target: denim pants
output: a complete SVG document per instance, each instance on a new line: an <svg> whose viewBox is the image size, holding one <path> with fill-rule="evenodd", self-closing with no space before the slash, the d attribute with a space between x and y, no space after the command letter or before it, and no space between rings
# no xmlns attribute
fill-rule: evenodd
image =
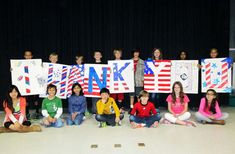
<svg viewBox="0 0 235 154"><path fill-rule="evenodd" d="M114 114L97 114L95 118L96 118L97 121L101 122L105 122L110 125L113 126L115 126L116 122L115 121L116 115ZM120 120L121 120L125 117L124 116L121 112L120 116Z"/></svg>
<svg viewBox="0 0 235 154"><path fill-rule="evenodd" d="M156 121L158 121L159 122L161 118L160 114L155 114L157 115L150 115L152 116L142 118L134 115L130 115L129 120L131 121L129 122L141 123L146 124L147 127L151 127L152 124Z"/></svg>
<svg viewBox="0 0 235 154"><path fill-rule="evenodd" d="M59 128L64 126L64 124L61 118L58 118L55 123L50 123L50 125L48 126L45 127L54 127Z"/></svg>
<svg viewBox="0 0 235 154"><path fill-rule="evenodd" d="M77 115L74 120L72 120L72 116L70 115L67 119L67 125L74 125L72 124L76 125L80 125L83 121L84 114L77 114Z"/></svg>

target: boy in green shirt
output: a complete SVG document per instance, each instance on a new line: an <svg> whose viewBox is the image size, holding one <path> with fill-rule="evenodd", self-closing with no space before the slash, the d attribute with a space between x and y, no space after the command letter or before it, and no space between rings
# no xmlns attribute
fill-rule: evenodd
<svg viewBox="0 0 235 154"><path fill-rule="evenodd" d="M42 106L42 114L44 117L43 121L43 125L48 126L46 127L50 126L58 128L63 126L63 123L60 117L62 114L63 110L62 105L62 103L61 99L56 96L57 89L55 85L51 84L47 86L47 91L48 97L43 99Z"/></svg>

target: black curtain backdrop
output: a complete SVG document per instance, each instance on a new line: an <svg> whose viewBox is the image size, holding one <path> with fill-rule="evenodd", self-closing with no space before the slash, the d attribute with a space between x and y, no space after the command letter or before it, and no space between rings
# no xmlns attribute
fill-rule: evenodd
<svg viewBox="0 0 235 154"><path fill-rule="evenodd" d="M220 52L220 56L228 56L229 42L229 18L230 20L229 0L38 0L40 1L32 0L14 0L10 1L2 1L0 5L0 60L1 66L0 93L0 102L4 99L8 85L11 84L10 67L9 63L10 59L16 59L23 58L23 54L24 50L32 50L35 58L40 58L44 61L48 61L48 54L56 51L59 55L59 63L68 64L74 64L75 55L80 54L85 56L87 63L93 60L92 55L93 51L97 49L103 51L103 60L113 59L113 54L112 50L115 48L123 48L123 59L127 59L131 58L131 49L136 48L141 49L141 58L145 59L150 56L153 48L156 47L163 49L164 59L176 59L178 53L181 49L187 51L189 55L189 59L199 59L208 57L210 48L214 47L218 48Z"/></svg>

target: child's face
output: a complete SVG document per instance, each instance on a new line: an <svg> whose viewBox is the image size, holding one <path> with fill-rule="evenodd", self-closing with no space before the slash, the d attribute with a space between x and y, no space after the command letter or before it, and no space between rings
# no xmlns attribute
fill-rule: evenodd
<svg viewBox="0 0 235 154"><path fill-rule="evenodd" d="M211 50L210 55L211 58L217 58L218 54L217 50Z"/></svg>
<svg viewBox="0 0 235 154"><path fill-rule="evenodd" d="M154 54L155 59L158 59L160 57L161 53L159 50L156 50L155 49Z"/></svg>
<svg viewBox="0 0 235 154"><path fill-rule="evenodd" d="M24 56L25 59L32 59L33 56L31 52L29 51L25 51Z"/></svg>
<svg viewBox="0 0 235 154"><path fill-rule="evenodd" d="M18 96L18 92L14 89L13 88L12 92L9 93L9 94L12 99L16 99Z"/></svg>
<svg viewBox="0 0 235 154"><path fill-rule="evenodd" d="M134 58L139 58L139 52L134 52Z"/></svg>
<svg viewBox="0 0 235 154"><path fill-rule="evenodd" d="M83 61L82 58L83 57L76 57L76 63L79 65L81 65Z"/></svg>
<svg viewBox="0 0 235 154"><path fill-rule="evenodd" d="M145 96L143 96L139 99L141 100L141 104L146 105L148 101L149 97Z"/></svg>
<svg viewBox="0 0 235 154"><path fill-rule="evenodd" d="M216 97L212 91L208 91L206 95L206 97L208 101L208 102L212 102L212 100Z"/></svg>
<svg viewBox="0 0 235 154"><path fill-rule="evenodd" d="M96 60L100 61L102 57L101 53L99 52L95 52L94 55L95 60Z"/></svg>
<svg viewBox="0 0 235 154"><path fill-rule="evenodd" d="M79 86L75 86L73 90L73 91L76 95L80 95L81 88Z"/></svg>
<svg viewBox="0 0 235 154"><path fill-rule="evenodd" d="M58 59L58 56L56 55L51 55L49 58L50 62L53 63L57 63Z"/></svg>
<svg viewBox="0 0 235 154"><path fill-rule="evenodd" d="M101 93L101 99L106 100L109 98L109 94L107 93Z"/></svg>
<svg viewBox="0 0 235 154"><path fill-rule="evenodd" d="M179 94L181 90L179 85L177 84L175 84L174 89L175 94Z"/></svg>
<svg viewBox="0 0 235 154"><path fill-rule="evenodd" d="M185 60L186 58L186 53L185 52L181 52L180 57L181 60Z"/></svg>
<svg viewBox="0 0 235 154"><path fill-rule="evenodd" d="M114 55L115 57L115 59L121 59L122 54L120 53L122 52L116 51Z"/></svg>
<svg viewBox="0 0 235 154"><path fill-rule="evenodd" d="M56 89L54 88L49 88L48 90L48 94L50 97L54 97L56 94Z"/></svg>

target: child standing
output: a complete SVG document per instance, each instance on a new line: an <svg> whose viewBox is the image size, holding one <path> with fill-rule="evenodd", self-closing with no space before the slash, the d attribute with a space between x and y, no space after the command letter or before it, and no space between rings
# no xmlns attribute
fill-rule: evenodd
<svg viewBox="0 0 235 154"><path fill-rule="evenodd" d="M68 100L69 106L68 110L69 110L70 115L67 119L67 124L70 125L74 125L72 124L79 125L83 122L83 120L87 105L86 99L83 95L83 93L81 85L77 83L74 83L72 87L72 94L69 98Z"/></svg>
<svg viewBox="0 0 235 154"><path fill-rule="evenodd" d="M217 124L224 125L225 123L225 119L228 118L229 114L227 113L221 113L221 112L218 101L217 96L217 95L216 91L212 89L208 89L206 93L206 97L202 98L200 104L199 111L195 113L196 118L198 122L212 124Z"/></svg>
<svg viewBox="0 0 235 154"><path fill-rule="evenodd" d="M51 84L47 86L47 91L48 97L43 99L42 106L42 114L44 117L43 121L43 125L48 126L56 127L58 128L63 126L63 123L61 118L60 117L62 114L63 110L62 106L62 102L61 99L56 96L57 89L55 85Z"/></svg>
<svg viewBox="0 0 235 154"><path fill-rule="evenodd" d="M9 129L12 131L20 132L24 132L41 131L41 127L37 125L31 126L31 122L27 120L25 112L26 108L26 100L23 96L22 98L21 95L18 89L15 85L11 85L8 90L6 99L5 100L3 103L3 106L6 114L4 122L4 127Z"/></svg>
<svg viewBox="0 0 235 154"><path fill-rule="evenodd" d="M110 94L110 97L114 98L114 99L116 102L120 110L121 109L123 112L123 107L124 107L123 103L124 99L124 94L122 93L112 93L114 94ZM115 60L121 60L122 54L122 50L120 49L114 49L113 53L115 57Z"/></svg>
<svg viewBox="0 0 235 154"><path fill-rule="evenodd" d="M121 113L120 112L118 106L116 104L115 100L113 98L109 97L110 93L108 89L106 88L102 88L100 92L101 98L97 103L97 111L96 120L100 122L99 127L105 127L106 125L107 124L113 126L117 125L121 125L121 121L124 117L125 116Z"/></svg>
<svg viewBox="0 0 235 154"><path fill-rule="evenodd" d="M133 54L133 58L132 58L134 62L134 77L135 91L134 93L130 93L130 107L132 110L134 103L134 101L135 95L138 99L138 96L141 90L143 90L144 73L144 62L141 58L140 60L139 54L140 56L140 51L136 49L135 48L132 52Z"/></svg>
<svg viewBox="0 0 235 154"><path fill-rule="evenodd" d="M142 90L139 95L139 97L140 101L136 103L135 104L130 114L131 114L129 120L130 118L131 127L134 128L139 128L144 126L149 127L157 127L158 125L158 123L161 118L159 114L157 114L156 110L153 103L148 101L149 97L149 93L147 91L143 90Z"/></svg>
<svg viewBox="0 0 235 154"><path fill-rule="evenodd" d="M176 81L173 85L172 90L172 94L168 95L167 99L166 100L168 103L168 111L171 113L165 113L165 119L172 123L181 125L194 126L194 127L196 126L194 122L188 121L191 115L189 111L188 113L188 105L189 99L185 93L183 91L183 87L181 83L181 82Z"/></svg>

